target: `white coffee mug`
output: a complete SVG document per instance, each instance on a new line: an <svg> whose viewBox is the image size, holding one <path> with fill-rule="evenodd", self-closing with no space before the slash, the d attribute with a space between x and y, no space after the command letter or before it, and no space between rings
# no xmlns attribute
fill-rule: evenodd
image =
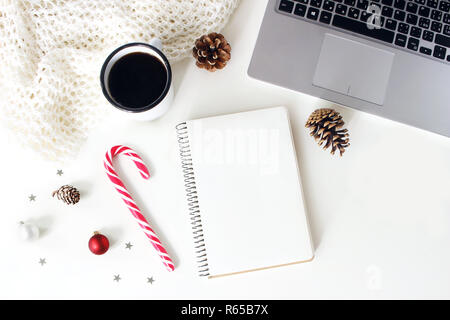
<svg viewBox="0 0 450 320"><path fill-rule="evenodd" d="M171 105L173 99L172 76L172 71L168 59L162 52L162 42L158 39L154 39L147 43L131 43L123 45L112 52L106 59L102 67L100 75L100 82L103 93L107 100L115 107L123 112L129 118L137 120L153 120L159 118L167 112ZM109 85L109 79L111 71L115 64L122 58L127 55L134 53L142 53L150 55L159 60L164 67L166 79L165 85L160 95L146 105L137 107L136 106L126 105L126 103L117 101L111 91ZM158 77L158 75L149 75Z"/></svg>

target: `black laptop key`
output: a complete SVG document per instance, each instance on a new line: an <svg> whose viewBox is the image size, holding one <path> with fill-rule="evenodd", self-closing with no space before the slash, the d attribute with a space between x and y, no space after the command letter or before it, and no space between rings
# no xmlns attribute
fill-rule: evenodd
<svg viewBox="0 0 450 320"><path fill-rule="evenodd" d="M412 26L414 27L411 27L410 31L410 35L414 37L419 38L421 37L422 29Z"/></svg>
<svg viewBox="0 0 450 320"><path fill-rule="evenodd" d="M444 59L446 55L446 48L442 47L438 45L436 45L433 52L433 56L440 59Z"/></svg>
<svg viewBox="0 0 450 320"><path fill-rule="evenodd" d="M286 0L282 0L280 1L279 10L284 12L291 13L294 7L294 2Z"/></svg>
<svg viewBox="0 0 450 320"><path fill-rule="evenodd" d="M450 14L446 13L448 14L444 14L443 22L449 24L450 24Z"/></svg>
<svg viewBox="0 0 450 320"><path fill-rule="evenodd" d="M445 36L441 34L436 34L435 39L435 43L437 44L445 47L450 48L450 37Z"/></svg>
<svg viewBox="0 0 450 320"><path fill-rule="evenodd" d="M390 19L386 19L385 26L385 28L395 31L397 27L397 22L394 20Z"/></svg>
<svg viewBox="0 0 450 320"><path fill-rule="evenodd" d="M332 13L326 11L322 11L320 15L319 21L326 24L330 24L332 16Z"/></svg>
<svg viewBox="0 0 450 320"><path fill-rule="evenodd" d="M406 14L404 11L399 10L395 10L394 15L394 19L400 21L404 22L403 21L405 20Z"/></svg>
<svg viewBox="0 0 450 320"><path fill-rule="evenodd" d="M337 4L335 11L337 13L342 15L346 15L347 10L347 6L342 4Z"/></svg>
<svg viewBox="0 0 450 320"><path fill-rule="evenodd" d="M445 25L444 28L443 33L448 36L450 36L450 25Z"/></svg>
<svg viewBox="0 0 450 320"><path fill-rule="evenodd" d="M348 14L349 17L351 18L358 19L359 17L359 15L360 11L358 9L354 8L350 8Z"/></svg>
<svg viewBox="0 0 450 320"><path fill-rule="evenodd" d="M426 40L427 41L432 42L434 38L434 33L430 31L426 30L423 31L422 39Z"/></svg>
<svg viewBox="0 0 450 320"><path fill-rule="evenodd" d="M362 11L360 20L364 22L365 22L369 25L370 25L374 28L379 29L379 28L384 26L385 20L386 18L382 16L373 16L376 18L373 18L372 17L373 15L373 14L366 11ZM367 23L368 19L371 23ZM373 19L369 20L371 18L372 18Z"/></svg>
<svg viewBox="0 0 450 320"><path fill-rule="evenodd" d="M294 11L294 14L298 16L304 17L307 9L306 5L302 4L297 4Z"/></svg>
<svg viewBox="0 0 450 320"><path fill-rule="evenodd" d="M424 47L420 47L419 52L424 53L422 54L430 55L432 54L432 50L428 48Z"/></svg>
<svg viewBox="0 0 450 320"><path fill-rule="evenodd" d="M436 32L439 33L442 31L442 23L434 21L432 21L431 24L431 30Z"/></svg>
<svg viewBox="0 0 450 320"><path fill-rule="evenodd" d="M396 36L395 40L395 44L402 47L405 47L407 39L407 36L397 33Z"/></svg>
<svg viewBox="0 0 450 320"><path fill-rule="evenodd" d="M381 11L381 7L383 7L381 5L377 3L372 0L372 1L369 2L369 8L366 10L372 13L375 13L374 9L377 9L376 12L378 12L378 9Z"/></svg>
<svg viewBox="0 0 450 320"><path fill-rule="evenodd" d="M383 0L380 2L384 5L388 6L392 6L393 4L393 0Z"/></svg>
<svg viewBox="0 0 450 320"><path fill-rule="evenodd" d="M404 0L394 0L394 3L393 4L396 9L404 10L404 9L406 5L406 1Z"/></svg>
<svg viewBox="0 0 450 320"><path fill-rule="evenodd" d="M308 4L308 0L295 0L293 1L299 2L303 4Z"/></svg>
<svg viewBox="0 0 450 320"><path fill-rule="evenodd" d="M313 20L317 20L319 15L319 10L315 8L311 7L309 7L307 14L307 18Z"/></svg>
<svg viewBox="0 0 450 320"><path fill-rule="evenodd" d="M392 8L387 6L383 6L381 14L386 17L391 18L393 14L393 10Z"/></svg>
<svg viewBox="0 0 450 320"><path fill-rule="evenodd" d="M438 6L439 0L427 0L427 5L428 7L436 9Z"/></svg>
<svg viewBox="0 0 450 320"><path fill-rule="evenodd" d="M439 4L439 10L446 12L450 12L450 2L442 0L441 0Z"/></svg>
<svg viewBox="0 0 450 320"><path fill-rule="evenodd" d="M430 18L433 20L437 21L441 21L442 17L442 12L437 10L432 10L431 13Z"/></svg>
<svg viewBox="0 0 450 320"><path fill-rule="evenodd" d="M399 32L404 34L408 34L409 32L409 25L404 23L399 23L397 30Z"/></svg>
<svg viewBox="0 0 450 320"><path fill-rule="evenodd" d="M413 25L416 25L418 20L418 16L413 14L409 13L406 18L406 23Z"/></svg>
<svg viewBox="0 0 450 320"><path fill-rule="evenodd" d="M323 9L331 12L335 9L334 8L335 5L333 1L325 0L323 4Z"/></svg>
<svg viewBox="0 0 450 320"><path fill-rule="evenodd" d="M427 0L414 0L414 2L419 3L417 4L425 5L426 1Z"/></svg>
<svg viewBox="0 0 450 320"><path fill-rule="evenodd" d="M345 17L337 15L334 15L332 23L333 26L347 30L379 40L390 43L392 43L394 39L394 32L384 29L369 29L365 23Z"/></svg>
<svg viewBox="0 0 450 320"><path fill-rule="evenodd" d="M410 37L409 37L408 41L407 48L411 50L416 51L418 50L420 40L416 38Z"/></svg>
<svg viewBox="0 0 450 320"><path fill-rule="evenodd" d="M310 0L310 5L317 8L320 8L322 4L322 0Z"/></svg>
<svg viewBox="0 0 450 320"><path fill-rule="evenodd" d="M447 56L447 61L449 61L450 63L450 55Z"/></svg>
<svg viewBox="0 0 450 320"><path fill-rule="evenodd" d="M365 10L369 7L368 6L369 1L365 0L357 0L356 7L360 9Z"/></svg>
<svg viewBox="0 0 450 320"><path fill-rule="evenodd" d="M349 6L354 6L356 1L357 0L344 0L344 4L348 5Z"/></svg>
<svg viewBox="0 0 450 320"><path fill-rule="evenodd" d="M360 20L365 23L366 23L369 18L370 18L372 14L367 12L368 11L362 11L361 13Z"/></svg>
<svg viewBox="0 0 450 320"><path fill-rule="evenodd" d="M430 14L430 8L424 6L420 6L418 12L419 15L425 17L427 17L428 18Z"/></svg>
<svg viewBox="0 0 450 320"><path fill-rule="evenodd" d="M423 28L428 29L430 25L430 20L426 18L422 17L419 20L419 27Z"/></svg>
<svg viewBox="0 0 450 320"><path fill-rule="evenodd" d="M372 28L378 29L382 28L384 25L385 20L386 18L382 16L379 17L368 21L371 21L370 25L374 27ZM371 15L370 13L369 16Z"/></svg>
<svg viewBox="0 0 450 320"><path fill-rule="evenodd" d="M406 11L412 13L416 14L418 7L418 5L412 2L408 2L406 6Z"/></svg>

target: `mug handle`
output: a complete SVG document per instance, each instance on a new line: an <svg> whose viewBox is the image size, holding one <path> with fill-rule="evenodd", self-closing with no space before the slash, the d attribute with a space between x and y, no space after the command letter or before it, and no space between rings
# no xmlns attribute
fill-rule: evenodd
<svg viewBox="0 0 450 320"><path fill-rule="evenodd" d="M153 38L155 39L150 40L149 44L155 47L161 51L162 51L162 43L160 39L158 38Z"/></svg>

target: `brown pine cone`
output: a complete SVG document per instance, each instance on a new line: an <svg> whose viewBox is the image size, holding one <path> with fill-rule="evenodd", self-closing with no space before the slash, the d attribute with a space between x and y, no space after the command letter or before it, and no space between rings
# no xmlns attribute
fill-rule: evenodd
<svg viewBox="0 0 450 320"><path fill-rule="evenodd" d="M315 110L310 116L306 123L305 127L310 128L310 135L313 136L320 146L324 143L323 149L326 149L331 146L331 154L334 154L338 148L341 156L342 156L346 148L350 145L348 136L349 136L347 129L342 129L344 122L341 115L336 110L324 108Z"/></svg>
<svg viewBox="0 0 450 320"><path fill-rule="evenodd" d="M76 204L80 199L80 194L78 190L76 188L69 185L64 185L57 190L52 193L52 198L56 195L58 199L63 201L64 202L69 205L72 204Z"/></svg>
<svg viewBox="0 0 450 320"><path fill-rule="evenodd" d="M193 55L196 60L196 65L200 68L202 68L212 72L218 69L222 69L226 66L227 62L231 57L230 53L231 51L231 47L223 35L215 32L205 35L196 40L195 45L193 49Z"/></svg>

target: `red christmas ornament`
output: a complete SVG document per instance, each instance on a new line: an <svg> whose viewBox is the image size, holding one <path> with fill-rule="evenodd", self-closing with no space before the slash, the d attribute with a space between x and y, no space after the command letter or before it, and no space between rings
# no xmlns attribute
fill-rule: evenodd
<svg viewBox="0 0 450 320"><path fill-rule="evenodd" d="M103 235L96 231L92 237L90 239L88 244L91 252L97 255L101 255L107 252L107 251L109 247L109 241L107 237Z"/></svg>

